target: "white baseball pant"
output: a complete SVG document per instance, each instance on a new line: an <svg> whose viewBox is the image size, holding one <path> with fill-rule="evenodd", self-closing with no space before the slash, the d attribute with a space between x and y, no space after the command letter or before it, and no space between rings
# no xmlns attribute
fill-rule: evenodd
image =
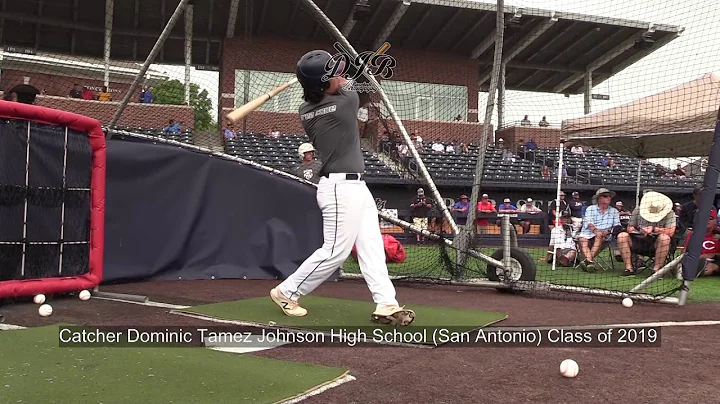
<svg viewBox="0 0 720 404"><path fill-rule="evenodd" d="M323 245L304 261L297 270L279 285L279 290L287 297L294 300L309 294L332 275L350 255L352 248L356 246L360 269L377 307L388 305L398 305L395 289L388 275L384 245L379 227L377 205L365 182L360 180L346 180L346 174L334 173L321 178L318 184L316 198L322 212L324 240Z"/></svg>

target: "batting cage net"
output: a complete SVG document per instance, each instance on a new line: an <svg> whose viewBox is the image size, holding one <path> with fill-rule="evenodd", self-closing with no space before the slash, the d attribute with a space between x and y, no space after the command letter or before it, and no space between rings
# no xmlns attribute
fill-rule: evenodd
<svg viewBox="0 0 720 404"><path fill-rule="evenodd" d="M632 295L653 300L676 296L684 282L715 271L715 218L717 172L712 149L720 95L718 10L710 0L642 1L533 2L534 9L517 4L445 1L415 2L359 0L355 2L258 0L194 2L184 0L88 2L86 11L70 2L54 5L53 13L89 23L62 36L35 20L5 19L1 68L5 99L70 111L98 120L113 133L133 135L216 154L316 184L324 164L305 133L298 112L304 94L300 85L294 82L297 59L312 49L326 49L333 57L327 68L328 77L342 75L363 102L356 117L365 163L364 179L376 197L390 274L397 279L463 283L548 293L578 292L609 297ZM41 1L8 2L7 15L24 15L33 7L48 11ZM360 277L359 263L353 255L342 267L345 277ZM260 105L235 120L226 115L258 99ZM27 185L19 177L7 186ZM703 279L694 284L703 291Z"/></svg>

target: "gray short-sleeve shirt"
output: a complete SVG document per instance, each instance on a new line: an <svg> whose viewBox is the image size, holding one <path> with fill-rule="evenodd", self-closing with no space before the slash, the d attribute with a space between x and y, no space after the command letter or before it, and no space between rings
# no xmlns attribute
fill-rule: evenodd
<svg viewBox="0 0 720 404"><path fill-rule="evenodd" d="M330 173L363 173L365 169L364 160L360 143L358 123L359 95L354 91L349 91L341 88L337 94L328 94L317 104L303 102L299 108L300 118L304 129L315 149L317 157L324 163L321 174Z"/></svg>

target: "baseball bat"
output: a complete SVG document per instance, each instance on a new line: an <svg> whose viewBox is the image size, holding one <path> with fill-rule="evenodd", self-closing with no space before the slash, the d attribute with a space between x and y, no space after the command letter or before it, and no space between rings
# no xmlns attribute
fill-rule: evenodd
<svg viewBox="0 0 720 404"><path fill-rule="evenodd" d="M281 85L267 93L249 102L227 114L226 118L235 123L236 123L245 117L251 112L259 108L266 102L298 81L297 77Z"/></svg>

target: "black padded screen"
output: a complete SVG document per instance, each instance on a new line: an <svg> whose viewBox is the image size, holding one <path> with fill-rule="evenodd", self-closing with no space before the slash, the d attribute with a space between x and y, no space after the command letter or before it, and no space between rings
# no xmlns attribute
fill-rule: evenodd
<svg viewBox="0 0 720 404"><path fill-rule="evenodd" d="M90 184L92 168L92 151L87 134L52 125L16 120L1 120L0 128L0 280L25 279L79 275L88 272L90 215Z"/></svg>

